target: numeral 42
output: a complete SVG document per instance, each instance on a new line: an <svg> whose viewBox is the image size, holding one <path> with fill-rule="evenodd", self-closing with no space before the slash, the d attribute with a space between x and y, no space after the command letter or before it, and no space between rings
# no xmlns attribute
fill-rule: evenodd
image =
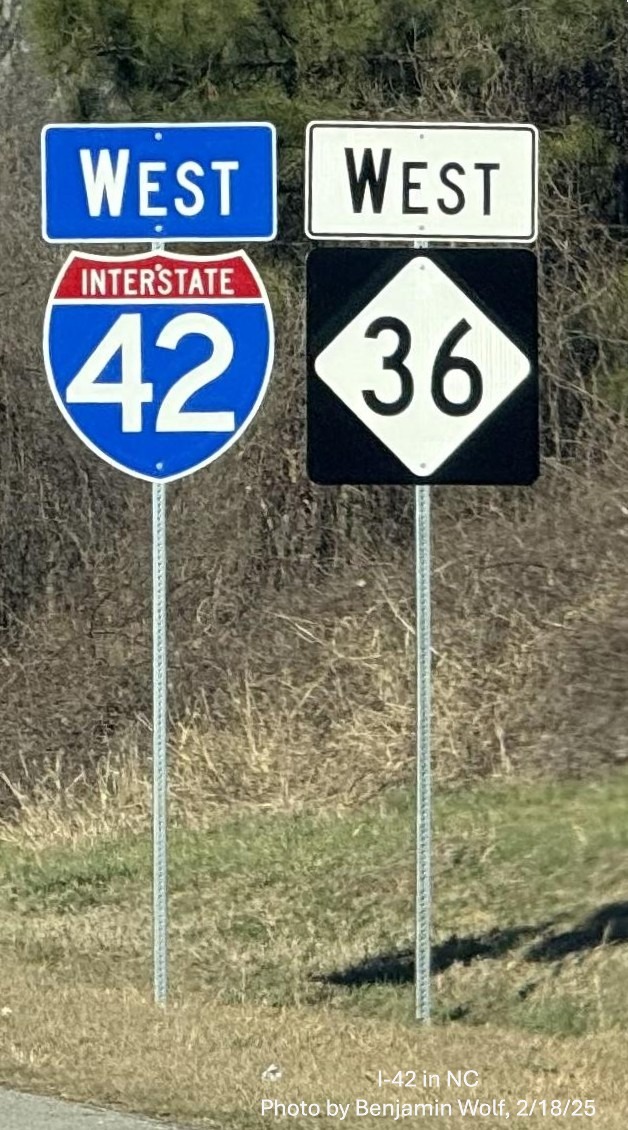
<svg viewBox="0 0 628 1130"><path fill-rule="evenodd" d="M462 416L470 414L477 408L482 398L483 388L482 376L476 364L467 358L452 355L452 351L472 326L463 318L449 333L438 350L433 366L431 380L431 393L435 404L444 413L450 416ZM383 331L391 330L397 335L397 345L394 351L382 359L382 369L395 372L400 380L400 395L393 402L382 401L372 389L363 391L364 400L371 410L383 416L392 416L402 413L410 404L414 395L414 377L405 363L411 347L411 334L407 324L395 317L379 317L365 331L365 337L376 339ZM445 377L454 370L465 372L469 379L469 391L465 401L452 401L446 396Z"/></svg>
<svg viewBox="0 0 628 1130"><path fill-rule="evenodd" d="M126 433L141 432L143 424L143 405L153 401L154 389L152 383L142 379L142 317L138 312L120 315L70 382L66 391L66 402L73 404L120 404L122 417L122 431ZM210 358L179 377L166 393L158 410L155 427L157 432L186 432L193 431L230 433L235 431L235 413L230 411L184 411L185 405L192 395L224 373L231 363L234 353L234 340L224 325L211 315L190 311L174 317L162 329L155 343L157 347L174 351L185 336L195 333L204 337L214 346ZM121 380L116 382L98 382L105 368L119 351L121 359Z"/></svg>

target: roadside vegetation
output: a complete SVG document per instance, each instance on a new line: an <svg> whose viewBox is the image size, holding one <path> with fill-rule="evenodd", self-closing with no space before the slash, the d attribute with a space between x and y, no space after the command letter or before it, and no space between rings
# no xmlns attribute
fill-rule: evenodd
<svg viewBox="0 0 628 1130"><path fill-rule="evenodd" d="M0 1078L5 1082L235 1129L257 1125L264 1067L281 1064L285 1096L381 1095L369 1074L379 1067L478 1067L489 1094L593 1097L605 1130L625 1126L626 831L624 825L628 764L627 409L628 19L622 0L544 0L525 6L486 0L333 0L296 4L255 0L5 0L0 17L0 588ZM534 122L541 133L540 299L543 473L532 489L433 490L433 752L436 781L434 1026L418 1034L412 1018L414 647L412 491L388 488L317 489L306 480L304 450L302 155L305 122L325 117ZM265 406L243 442L210 468L168 489L172 994L167 1012L155 1011L150 993L150 503L148 487L104 466L66 428L45 386L40 343L44 301L67 249L44 246L39 236L39 129L52 120L221 120L274 120L280 136L280 234L254 255L271 293L278 338L277 364Z"/></svg>
<svg viewBox="0 0 628 1130"><path fill-rule="evenodd" d="M148 837L129 834L107 839L99 835L51 846L47 828L40 843L33 828L29 847L20 833L0 846L0 1080L222 1127L259 1125L262 1097L315 1101L425 1099L376 1087L377 1069L445 1071L460 1064L481 1074L480 1096L521 1097L583 1097L596 1099L601 1127L621 1127L626 1111L620 1052L627 1031L623 988L628 971L628 903L625 898L627 774L615 773L596 781L525 785L499 782L442 792L436 801L433 970L434 1020L431 1031L417 1030L413 1005L413 803L405 788L344 812L263 813L206 819L203 828L176 827L170 841L171 977L169 1006L161 1017L151 1004L151 863ZM273 1063L282 1078L264 1082L262 1074Z"/></svg>
<svg viewBox="0 0 628 1130"><path fill-rule="evenodd" d="M13 219L0 236L7 281L0 289L4 328L0 366L2 468L0 614L4 679L0 805L13 818L34 795L94 797L95 782L114 784L148 761L150 701L150 503L147 488L96 460L64 425L44 384L39 337L46 294L66 249L45 247L38 235L38 130L50 119L261 118L276 121L280 139L280 233L277 242L255 252L271 291L278 335L277 365L265 407L244 441L211 467L169 489L170 702L174 772L191 805L363 800L378 788L407 781L412 769L412 493L402 488L316 488L307 482L304 463L302 153L305 122L316 116L534 121L541 130L541 369L543 384L543 475L534 489L435 489L433 567L436 771L441 781L498 774L591 772L627 759L625 537L628 529L625 352L628 285L623 242L627 204L628 29L618 4L551 0L526 8L460 0L451 8L425 0L352 0L351 4L215 3L25 0L21 17L30 52L8 57L0 202Z"/></svg>

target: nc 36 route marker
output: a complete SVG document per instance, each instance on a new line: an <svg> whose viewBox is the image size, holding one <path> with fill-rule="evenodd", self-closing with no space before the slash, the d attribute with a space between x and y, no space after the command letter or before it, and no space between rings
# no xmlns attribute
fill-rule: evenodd
<svg viewBox="0 0 628 1130"><path fill-rule="evenodd" d="M500 249L427 251L431 243L532 243L536 239L538 204L538 132L530 124L313 121L306 130L305 234L323 240L411 241L414 249L317 248L307 258L307 458L309 475L317 484L412 483L415 489L414 526L416 622L416 803L415 1014L426 1023L431 1016L431 719L430 484L531 484L539 472L536 260L531 252Z"/></svg>
<svg viewBox="0 0 628 1130"><path fill-rule="evenodd" d="M537 293L535 255L527 250L462 250L422 251L398 248L317 248L308 256L308 468L311 479L320 483L407 483L530 484L538 475Z"/></svg>

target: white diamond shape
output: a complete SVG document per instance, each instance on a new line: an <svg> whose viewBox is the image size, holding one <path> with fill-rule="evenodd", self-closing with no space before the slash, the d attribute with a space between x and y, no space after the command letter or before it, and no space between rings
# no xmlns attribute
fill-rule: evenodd
<svg viewBox="0 0 628 1130"><path fill-rule="evenodd" d="M406 265L323 350L314 363L317 375L416 477L432 475L477 429L530 374L530 360L432 260L419 255ZM448 415L435 404L431 391L432 372L438 351L455 326L464 318L471 327L454 348L453 354L476 363L482 377L482 397L476 408L467 415ZM405 323L411 332L411 346L405 363L414 377L414 394L408 407L397 415L383 416L369 407L362 394L372 389L379 401L394 402L400 395L400 378L394 371L383 369L382 361L397 349L399 338L393 329L383 330L376 338L366 336L367 329L380 317L394 317ZM469 394L469 377L460 370L452 370L445 378L445 394L450 401L464 402Z"/></svg>

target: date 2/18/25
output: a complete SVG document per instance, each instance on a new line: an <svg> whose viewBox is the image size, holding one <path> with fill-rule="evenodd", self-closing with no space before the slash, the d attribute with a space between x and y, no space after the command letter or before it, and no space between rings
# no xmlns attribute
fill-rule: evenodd
<svg viewBox="0 0 628 1130"><path fill-rule="evenodd" d="M520 1099L516 1101L516 1116L521 1117L531 1116L535 1114L540 1114L544 1116L565 1117L594 1117L596 1113L595 1100L578 1098L566 1099L534 1099Z"/></svg>

